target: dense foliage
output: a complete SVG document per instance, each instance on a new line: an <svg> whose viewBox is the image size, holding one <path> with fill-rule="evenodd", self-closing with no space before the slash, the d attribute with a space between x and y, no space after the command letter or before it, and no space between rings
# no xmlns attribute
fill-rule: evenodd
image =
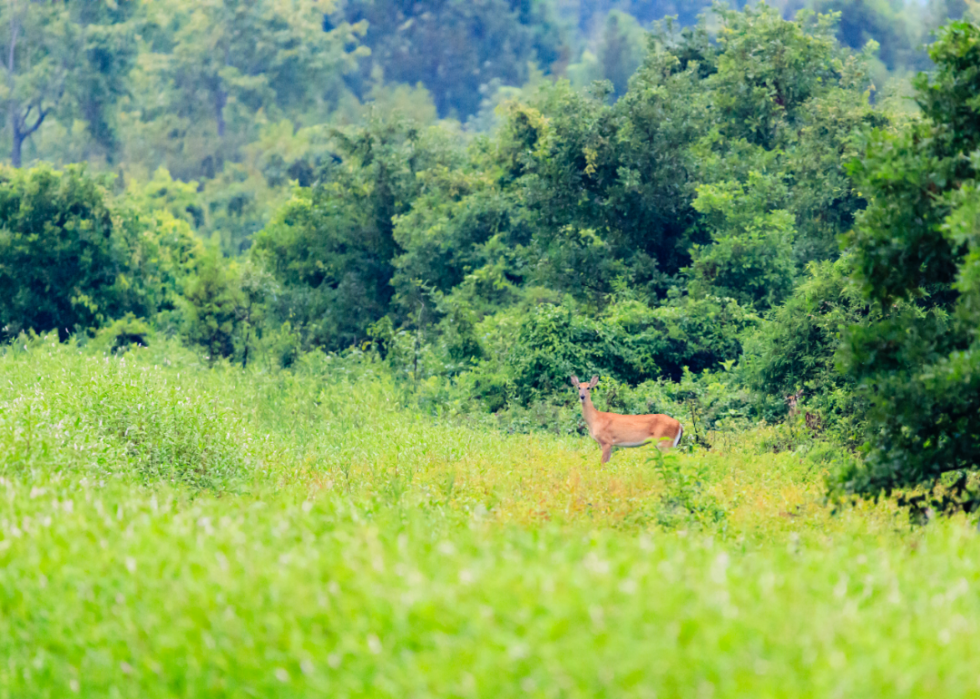
<svg viewBox="0 0 980 699"><path fill-rule="evenodd" d="M964 21L945 26L930 52L938 68L934 75L920 75L916 81L917 98L923 114L922 120L897 133L874 132L862 159L851 167L871 202L848 240L855 250L855 274L868 300L881 308L881 318L854 329L849 338L847 369L864 387L874 408L869 415L871 441L863 468L843 476L849 489L859 493L890 492L893 488L937 481L943 473L975 468L980 453L978 327L977 247L980 201L977 191L977 148L980 143L980 117L976 97L980 84L980 28ZM957 489L973 489L973 484L964 477ZM968 508L980 505L971 494Z"/></svg>
<svg viewBox="0 0 980 699"><path fill-rule="evenodd" d="M814 4L824 15L793 5L715 5L695 23L687 7L678 20L652 21L659 11L643 4L496 0L418 4L384 2L134 1L110 5L10 3L2 9L9 89L5 102L11 160L89 160L89 166L12 168L0 176L0 322L4 341L53 330L112 352L176 335L212 364L292 366L310 351L364 354L384 362L428 412L492 413L505 429L581 430L566 376L600 374L609 407L630 412L682 409L697 441L707 431L804 416L810 433L852 449L865 444L866 460L837 474L842 491L867 495L940 482L942 473L973 470L973 272L976 26L965 19L942 30L926 62L908 46L913 17L971 16L972 9L936 2L921 10L859 2ZM876 87L887 70L935 64L913 82L920 115L899 108ZM960 497L974 485L966 475L955 484Z"/></svg>
<svg viewBox="0 0 980 699"><path fill-rule="evenodd" d="M175 308L186 277L192 272L203 246L186 224L161 211L146 212L122 202L112 202L101 178L93 177L80 167L68 167L63 173L42 167L31 170L3 170L0 180L0 338L10 339L25 331L41 332L56 331L63 337L99 327L108 321L131 313L146 319Z"/></svg>
<svg viewBox="0 0 980 699"><path fill-rule="evenodd" d="M852 188L844 166L860 129L887 121L869 105L864 57L845 54L834 44L832 19L805 16L793 23L766 7L737 12L718 7L719 40L712 42L705 26L679 33L666 25L653 37L651 52L620 99L610 103L608 87L581 92L564 82L542 87L524 103L511 103L496 134L462 145L443 129L420 130L378 120L334 134L338 162L325 163L311 187L302 188L259 235L252 253L281 284L276 313L279 323L289 322L304 346L339 350L373 334L386 352L399 326L442 358L443 371L430 366L425 372L454 374L468 367L524 402L559 388L570 371L602 372L633 385L658 377L679 379L685 367L698 372L738 359L744 331L791 295L803 265L837 257L836 238L851 226L864 201ZM494 340L498 332L514 332L507 351ZM412 352L413 375L418 376L417 351Z"/></svg>

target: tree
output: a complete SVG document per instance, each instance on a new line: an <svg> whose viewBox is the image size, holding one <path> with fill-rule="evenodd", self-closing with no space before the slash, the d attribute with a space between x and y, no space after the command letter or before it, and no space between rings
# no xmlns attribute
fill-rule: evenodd
<svg viewBox="0 0 980 699"><path fill-rule="evenodd" d="M839 255L838 236L849 230L864 202L854 187L845 166L858 150L856 135L869 127L887 124L886 116L872 107L869 71L873 46L856 55L840 49L833 38L834 17L802 13L796 21L784 21L774 9L761 5L738 12L717 6L722 22L717 48L709 45L702 26L670 50L682 61L697 62L703 77L703 94L711 118L694 148L699 167L695 177L704 185L728 188L742 187L767 211L786 210L795 217L792 241L796 266L802 270L809 262L834 259ZM757 184L782 181L782 186L767 185L766 201L761 201L762 192L751 193L753 172L766 174Z"/></svg>
<svg viewBox="0 0 980 699"><path fill-rule="evenodd" d="M80 53L73 62L72 80L68 81L67 90L85 123L91 139L110 163L114 160L120 147L117 130L117 101L129 91L129 75L138 55L137 34L137 20L138 0L118 0L114 2L75 2L67 3L70 18L79 36ZM76 61L81 56L81 65Z"/></svg>
<svg viewBox="0 0 980 699"><path fill-rule="evenodd" d="M665 296L670 280L690 259L682 242L697 216L691 205L694 193L692 178L694 164L689 150L705 117L695 96L697 77L687 72L671 73L674 58L662 55L651 58L634 79L635 87L613 105L607 103L608 92L579 93L563 82L543 91L533 105L513 107L501 133L498 149L504 184L524 200L534 231L528 251L530 279L597 306L612 292L614 280L625 276L641 290L645 300Z"/></svg>
<svg viewBox="0 0 980 699"><path fill-rule="evenodd" d="M186 224L163 212L147 212L127 202L114 202L107 191L105 178L89 175L83 167L71 166L59 173L46 166L28 170L6 169L0 172L0 338L8 339L23 331L48 332L56 329L63 340L71 333L87 331L130 313L145 317L174 306L185 276L194 264L201 247Z"/></svg>
<svg viewBox="0 0 980 699"><path fill-rule="evenodd" d="M187 341L205 348L209 362L213 364L217 359L233 357L235 346L242 319L242 310L246 303L239 283L237 266L223 262L218 253L213 250L203 258L197 273L184 294L185 321L184 336Z"/></svg>
<svg viewBox="0 0 980 699"><path fill-rule="evenodd" d="M298 189L292 199L281 207L270 223L257 235L251 254L282 286L278 312L283 320L300 321L305 327L309 343L331 349L342 349L365 337L367 327L389 312L394 291L390 283L394 272L394 260L401 251L394 235L395 218L408 212L420 191L419 172L456 160L455 141L438 126L424 131L411 124L374 119L368 126L337 130L333 138L342 162L325 164L314 187Z"/></svg>
<svg viewBox="0 0 980 699"><path fill-rule="evenodd" d="M785 199L785 192L773 193L772 189L784 189L784 184L780 179L751 171L747 187L732 182L700 186L693 206L705 216L704 226L712 232L712 244L703 246L695 245L692 251L692 265L693 279L690 287L692 295L701 296L707 293L736 299L741 305L763 311L782 302L791 291L795 276L792 246L794 220L791 213L783 209L770 209L769 202Z"/></svg>
<svg viewBox="0 0 980 699"><path fill-rule="evenodd" d="M226 160L238 158L238 149L255 135L258 112L276 118L288 114L298 119L307 113L316 114L359 53L355 45L361 29L345 24L323 32L323 14L332 10L332 3L309 0L283 3L272 0L204 0L192 3L175 0L163 0L149 14L152 53L145 58L145 70L140 77L142 121L155 124L159 130L160 147L169 153L168 170L182 177L214 177ZM349 53L344 47L355 44Z"/></svg>
<svg viewBox="0 0 980 699"><path fill-rule="evenodd" d="M246 262L238 270L238 282L241 300L237 315L241 334L240 344L242 368L247 368L252 348L266 319L267 299L278 290L278 286L269 274L264 270L250 262Z"/></svg>
<svg viewBox="0 0 980 699"><path fill-rule="evenodd" d="M882 0L819 0L810 4L817 11L824 13L840 13L836 34L843 45L859 50L871 40L879 45L879 57L889 69L912 67L916 61L916 44L920 39L902 11L904 6Z"/></svg>
<svg viewBox="0 0 980 699"><path fill-rule="evenodd" d="M853 493L876 495L909 486L936 484L945 472L963 471L952 492L968 510L980 506L980 499L966 492L968 471L975 471L980 460L980 242L980 163L976 155L980 140L980 26L959 20L942 29L929 54L938 68L933 75L919 74L914 83L923 118L898 132L874 131L862 158L854 160L850 168L869 202L848 242L855 252L855 278L869 302L880 309L881 317L854 328L849 335L845 366L850 376L861 384L870 404L868 438L863 463L840 474L841 488Z"/></svg>
<svg viewBox="0 0 980 699"><path fill-rule="evenodd" d="M630 349L629 357L646 357L629 370L604 363L610 373L631 383L658 374L679 378L685 365L701 371L739 356L741 330L791 296L801 268L811 261L837 258L837 238L864 204L842 163L856 148L854 135L865 125L884 121L869 104L866 55L852 56L840 50L833 37L831 19L807 16L791 23L762 6L747 13L720 11L725 42L711 43L706 24L675 34L668 22L654 34L649 53L624 94L612 104L608 85L577 92L564 82L544 86L526 103L505 103L500 130L473 143L462 168L439 167L418 172L419 192L407 211L395 218L394 303L389 312L396 323L424 302L428 321L442 329L450 316L476 324L507 317L529 302L576 303L585 324L602 317L603 330L613 333L611 304L620 308L621 288L629 288L636 306L634 332L645 348ZM575 333L569 341L590 344L589 333Z"/></svg>
<svg viewBox="0 0 980 699"><path fill-rule="evenodd" d="M393 235L401 250L394 262L395 269L391 283L396 292L395 301L401 314L408 314L424 299L419 297L422 290L436 300L429 307L438 314L445 305L459 318L459 304L481 315L498 310L515 301L528 274L525 264L525 250L531 239L531 231L522 202L514 192L506 191L482 169L491 164L477 154L471 153L473 169L438 167L418 174L422 190L410 210L396 219Z"/></svg>
<svg viewBox="0 0 980 699"><path fill-rule="evenodd" d="M598 49L598 61L602 76L613 84L613 94L618 97L626 93L629 79L643 62L646 40L645 33L634 18L626 13L614 10L607 15Z"/></svg>
<svg viewBox="0 0 980 699"><path fill-rule="evenodd" d="M179 310L181 295L205 254L204 245L186 219L175 216L156 202L148 201L136 193L128 192L111 203L113 214L113 249L121 271L116 283L115 303L107 307L107 316L114 319L130 313L146 319L157 319L160 312Z"/></svg>
<svg viewBox="0 0 980 699"><path fill-rule="evenodd" d="M366 84L376 66L385 79L412 84L421 83L430 90L441 117L454 116L462 121L478 111L482 98L481 89L496 80L508 85L522 85L528 77L528 63L537 60L545 70L561 55L563 41L558 23L551 19L546 4L537 0L433 0L424 4L404 0L353 0L346 5L342 16L350 23L367 22L366 43L373 57L362 65L361 78Z"/></svg>
<svg viewBox="0 0 980 699"><path fill-rule="evenodd" d="M84 121L90 140L81 151L86 159L90 157L89 145L93 145L110 161L115 157L119 146L116 129L116 102L128 91L128 77L137 55L136 28L137 0L121 0L114 2L38 2L34 0L9 0L0 7L0 54L5 78L0 89L0 101L10 130L11 162L16 168L22 164L24 144L47 122L57 119L67 126L79 118Z"/></svg>
<svg viewBox="0 0 980 699"><path fill-rule="evenodd" d="M744 340L744 353L740 359L738 372L743 382L759 396L758 406L765 417L776 420L786 414L785 396L804 390L808 408L819 414L829 428L855 446L863 442L864 417L868 406L858 391L853 377L842 374L838 369L843 340L851 326L880 319L880 314L864 297L851 278L854 259L846 255L834 262L827 261L809 264L805 276L784 304L773 309Z"/></svg>
<svg viewBox="0 0 980 699"><path fill-rule="evenodd" d="M72 332L100 325L105 320L107 307L113 303L119 263L113 253L113 223L103 183L78 168L70 168L63 174L45 168L23 172L4 170L0 184L0 320L4 337L8 338L26 330L41 332L57 330L63 340Z"/></svg>
<svg viewBox="0 0 980 699"><path fill-rule="evenodd" d="M575 13L574 19L581 30L586 31L594 24L597 18L615 8L628 13L644 24L662 19L669 16L675 16L682 25L687 26L696 24L701 13L710 8L712 0L562 0L562 8Z"/></svg>
<svg viewBox="0 0 980 699"><path fill-rule="evenodd" d="M11 161L14 167L21 167L23 142L39 129L51 112L58 107L64 95L72 61L77 55L79 44L76 29L70 21L67 7L59 2L34 2L30 0L12 0L0 6L0 54L5 75L2 98L11 137Z"/></svg>
<svg viewBox="0 0 980 699"><path fill-rule="evenodd" d="M743 139L770 150L784 137L782 130L797 127L806 116L808 100L841 81L843 64L833 36L833 17L804 14L799 21L785 21L775 9L763 4L747 7L741 12L725 8L721 3L715 3L715 11L723 19L718 38L719 48L716 73L709 78L719 129L730 139Z"/></svg>
<svg viewBox="0 0 980 699"><path fill-rule="evenodd" d="M862 205L842 164L852 151L855 131L878 118L868 103L867 55L849 57L835 43L832 18L806 15L791 23L763 4L738 13L718 4L719 40L711 43L706 23L678 34L669 22L654 32L649 53L622 96L610 106L608 88L597 87L590 93L575 92L562 82L542 90L528 105L512 105L498 139L498 166L503 171L502 189L519 193L533 228L526 261L530 279L600 307L620 276L643 291L644 301L662 301L691 263L692 245L700 245L698 254L718 272L720 256L751 248L767 272L765 305L777 302L790 291L798 269L814 259L832 259L837 256L836 236L848 228ZM699 184L707 191L742 192L765 222L746 227L751 215L714 215L707 205L695 208ZM762 299L753 291L741 300L754 304Z"/></svg>

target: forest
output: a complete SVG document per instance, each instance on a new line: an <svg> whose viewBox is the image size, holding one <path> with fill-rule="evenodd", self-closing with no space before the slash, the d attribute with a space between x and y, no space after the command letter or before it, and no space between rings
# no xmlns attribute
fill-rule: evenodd
<svg viewBox="0 0 980 699"><path fill-rule="evenodd" d="M7 35L10 168L3 174L0 255L0 327L4 340L56 331L61 340L111 335L114 348L176 336L214 361L289 367L306 352L367 352L385 362L430 412L492 412L504 429L582 429L566 380L574 372L602 375L613 408L650 413L663 393L688 406L695 430L784 418L787 396L798 392L830 440L869 450L863 467L840 475L843 490L872 496L971 467L978 427L972 411L971 254L973 8L939 5L895 7L858 3L807 8L715 5L701 14L649 19L673 9L536 2L437 3L417 17L397 3L158 2L11 4ZM940 30L927 52L912 31L958 11L968 19ZM445 47L441 57L411 50L417 43ZM478 27L484 43L466 41L463 27Z"/></svg>
<svg viewBox="0 0 980 699"><path fill-rule="evenodd" d="M980 497L980 4L971 0L785 0L763 3L651 0L127 0L10 3L0 6L0 59L7 77L0 103L0 385L0 591L1 695L179 696L304 695L371 696L703 696L969 696L977 682L964 653L977 633L976 515ZM669 413L684 425L684 441L674 452L618 451L601 468L569 376L597 376L599 409L628 414Z"/></svg>

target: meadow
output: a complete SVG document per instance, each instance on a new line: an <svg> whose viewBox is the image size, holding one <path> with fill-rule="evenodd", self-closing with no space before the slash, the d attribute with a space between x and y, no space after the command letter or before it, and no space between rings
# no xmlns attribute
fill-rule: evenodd
<svg viewBox="0 0 980 699"><path fill-rule="evenodd" d="M307 354L292 371L205 364L191 353L166 343L113 356L50 337L5 347L0 370L0 697L240 697L244 696L419 697L868 697L977 696L980 674L974 655L980 635L980 538L969 520L958 516L915 528L892 502L828 503L823 480L839 459L853 458L806 438L784 439L793 425L757 426L739 434L710 434L711 449L691 444L661 459L655 450L620 450L602 467L596 445L583 435L506 434L478 416L423 416L383 366L368 359Z"/></svg>

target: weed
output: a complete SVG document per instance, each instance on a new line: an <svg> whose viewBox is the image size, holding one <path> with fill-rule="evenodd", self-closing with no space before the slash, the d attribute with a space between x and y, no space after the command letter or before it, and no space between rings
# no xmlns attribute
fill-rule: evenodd
<svg viewBox="0 0 980 699"><path fill-rule="evenodd" d="M673 453L664 454L657 451L652 461L663 482L664 488L656 507L656 521L661 527L670 528L691 525L701 527L717 525L725 520L727 513L714 496L708 492L710 469L704 461L696 458L684 459Z"/></svg>

